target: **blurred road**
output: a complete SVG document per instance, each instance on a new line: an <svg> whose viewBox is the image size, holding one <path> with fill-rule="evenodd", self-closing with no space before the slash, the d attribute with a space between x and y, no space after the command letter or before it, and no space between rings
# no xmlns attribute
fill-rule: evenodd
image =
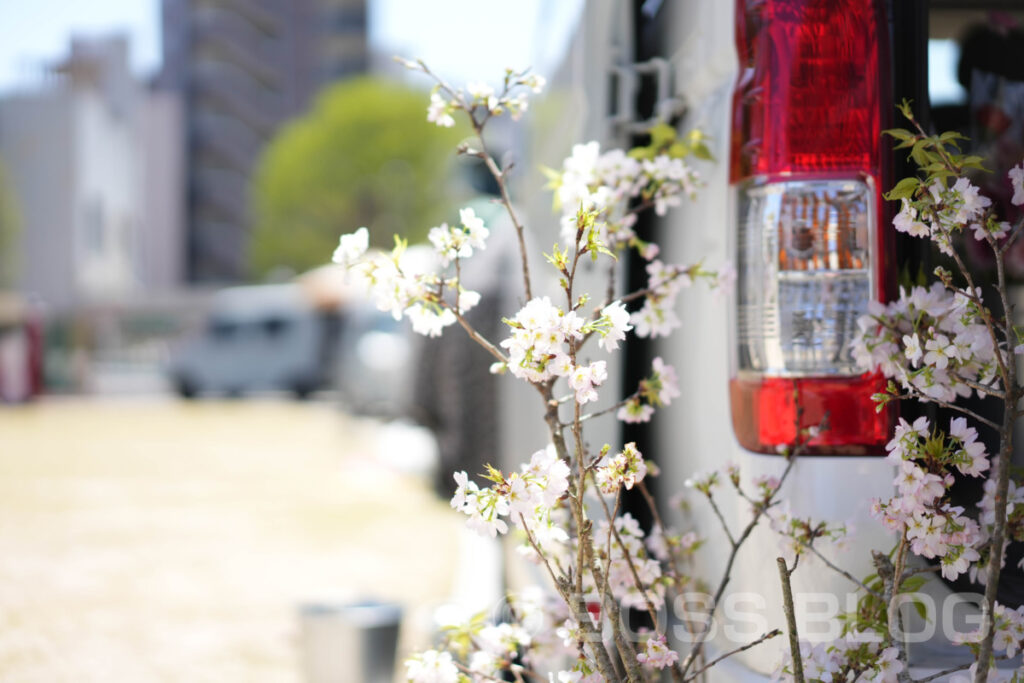
<svg viewBox="0 0 1024 683"><path fill-rule="evenodd" d="M408 468L421 462L416 454L422 443L415 433L345 416L329 404L273 401L183 403L156 398L48 401L25 407L0 407L0 681L189 681L300 681L296 608L301 601L374 597L403 602L410 616L449 594L460 521Z"/></svg>

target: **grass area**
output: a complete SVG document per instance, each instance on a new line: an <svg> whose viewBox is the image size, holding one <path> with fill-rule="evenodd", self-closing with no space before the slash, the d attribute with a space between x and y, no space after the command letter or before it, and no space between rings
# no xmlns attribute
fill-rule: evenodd
<svg viewBox="0 0 1024 683"><path fill-rule="evenodd" d="M381 451L387 443L378 424L345 416L329 405L276 402L181 403L156 401L62 401L0 410L0 681L301 681L296 606L305 600L375 598L401 602L410 614L448 595L460 522L420 479L388 467Z"/></svg>

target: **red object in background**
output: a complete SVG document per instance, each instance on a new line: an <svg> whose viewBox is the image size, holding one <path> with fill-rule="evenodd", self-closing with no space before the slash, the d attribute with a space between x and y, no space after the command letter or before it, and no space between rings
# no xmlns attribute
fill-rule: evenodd
<svg viewBox="0 0 1024 683"><path fill-rule="evenodd" d="M741 72L734 90L730 178L740 197L754 184L861 179L874 191L874 239L867 273L862 271L861 282L871 282L877 299L887 300L894 276L891 231L881 190L889 181L881 134L893 107L889 93L888 21L883 3L873 0L737 0L736 37ZM742 447L755 452L774 453L779 445L797 441L795 390L804 411L800 428L818 424L827 412L831 428L812 442L812 452L827 454L882 454L893 419L891 408L877 414L869 396L885 387L878 375L858 375L841 364L805 372L782 367L777 360L767 368L742 360L730 387L734 432ZM743 230L763 237L763 241L738 239L738 264L753 263L762 258L761 245L774 245L778 256L765 271L780 277L787 268L781 225L775 238L768 220L740 215ZM763 318L777 321L789 313L781 286L777 295L755 281L744 291L740 281L738 291L746 308L772 309ZM791 341L777 338L784 333L781 325L745 325L743 343L757 345L756 335L776 335L771 344L782 347ZM818 268L802 280L811 290L817 282L826 283L844 268ZM838 329L843 321L818 319L813 321L816 330ZM849 315L850 306L822 306L824 317L840 310ZM804 316L806 307L793 315Z"/></svg>
<svg viewBox="0 0 1024 683"><path fill-rule="evenodd" d="M41 314L30 309L25 326L29 349L28 361L29 365L29 376L30 398L36 397L42 394L44 389L44 327Z"/></svg>
<svg viewBox="0 0 1024 683"><path fill-rule="evenodd" d="M17 299L5 298L0 304L0 403L17 403L31 400L42 393L44 380L43 373L43 325L41 317L37 311Z"/></svg>

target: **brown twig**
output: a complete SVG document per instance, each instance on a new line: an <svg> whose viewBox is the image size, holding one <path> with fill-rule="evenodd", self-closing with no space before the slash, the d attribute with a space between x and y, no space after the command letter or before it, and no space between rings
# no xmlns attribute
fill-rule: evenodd
<svg viewBox="0 0 1024 683"><path fill-rule="evenodd" d="M779 480L779 485L762 506L755 507L753 517L738 538L734 541L718 586L712 600L711 606L712 614L716 611L726 588L730 580L732 568L740 548L753 531L771 505L774 498L781 489L793 467L802 448L803 444L798 444L793 453L789 458L786 466ZM705 629L698 635L697 640L681 666L683 677L701 654L710 629ZM797 420L799 421L801 412L798 407L798 415Z"/></svg>
<svg viewBox="0 0 1024 683"><path fill-rule="evenodd" d="M813 541L809 542L794 538L800 545L811 552L828 567L853 583L866 592L881 600L885 598L882 594L872 589L849 573L836 565L829 560L813 545Z"/></svg>
<svg viewBox="0 0 1024 683"><path fill-rule="evenodd" d="M722 661L734 655L752 648L766 641L774 638L782 634L781 629L775 629L764 634L757 639L727 652L710 661L699 669L695 670L685 681L693 681L703 673Z"/></svg>
<svg viewBox="0 0 1024 683"><path fill-rule="evenodd" d="M927 396L914 389L911 393L892 395L890 400L915 400L934 403L939 406L959 412L997 431L1000 431L1000 425L986 418L971 410L958 405Z"/></svg>
<svg viewBox="0 0 1024 683"><path fill-rule="evenodd" d="M793 675L795 683L804 683L804 674L802 664L792 591L790 580L793 569L788 568L784 558L778 556L777 565L782 585L784 613L786 617L790 650L793 667Z"/></svg>

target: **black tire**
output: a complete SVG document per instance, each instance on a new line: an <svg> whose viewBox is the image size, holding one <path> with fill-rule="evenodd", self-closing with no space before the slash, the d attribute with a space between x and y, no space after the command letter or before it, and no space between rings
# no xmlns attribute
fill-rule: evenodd
<svg viewBox="0 0 1024 683"><path fill-rule="evenodd" d="M199 387L193 382L185 378L180 378L180 377L175 380L174 385L175 391L180 398L187 400L193 400L197 398L199 394Z"/></svg>
<svg viewBox="0 0 1024 683"><path fill-rule="evenodd" d="M304 401L309 400L314 390L314 388L311 383L303 381L296 381L292 387L292 392L295 398L300 401Z"/></svg>

